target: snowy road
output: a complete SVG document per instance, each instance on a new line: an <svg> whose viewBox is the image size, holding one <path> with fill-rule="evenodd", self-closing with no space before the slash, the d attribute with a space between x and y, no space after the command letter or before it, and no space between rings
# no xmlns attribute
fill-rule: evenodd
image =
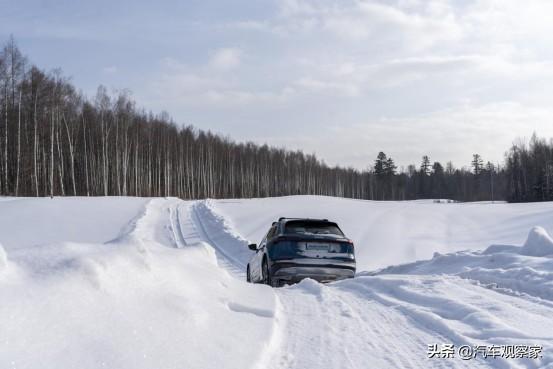
<svg viewBox="0 0 553 369"><path fill-rule="evenodd" d="M481 204L463 206L425 203L382 203L310 197L185 202L177 199L119 199L119 206L106 206L108 199L18 200L0 203L0 219L11 220L0 224L0 367L12 368L283 368L553 368L553 258L553 242L542 228L533 229L523 249L517 246L533 224L551 228L552 204L497 205ZM324 285L308 280L292 286L277 289L245 283L244 270L251 253L246 246L249 241L256 242L276 215L327 216L330 210L357 244L359 277ZM428 358L428 344L481 345L532 345L544 348L539 359L491 358ZM68 229L48 230L44 222L71 224ZM81 208L80 217L63 209L77 206ZM386 242L386 248L374 249L375 240ZM411 262L380 269L374 268L407 261ZM382 229L395 229L387 239ZM483 250L492 243L504 244ZM54 211L58 212L50 219L43 219ZM475 251L457 251L467 247Z"/></svg>

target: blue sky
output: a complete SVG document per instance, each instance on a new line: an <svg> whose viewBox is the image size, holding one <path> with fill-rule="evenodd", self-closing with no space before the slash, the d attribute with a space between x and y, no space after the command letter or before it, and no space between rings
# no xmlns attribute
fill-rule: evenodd
<svg viewBox="0 0 553 369"><path fill-rule="evenodd" d="M88 96L93 96L98 85L103 83L111 90L129 88L140 107L157 112L165 110L178 122L221 133L239 141L249 140L315 153L328 163L365 168L382 149L400 164L419 163L422 155L444 162L451 159L457 166L469 165L473 153L479 153L487 160L500 162L505 151L516 137L529 137L534 131L543 136L553 137L553 47L551 43L553 3L549 1L484 0L462 1L432 0L364 1L295 0L201 1L74 1L0 0L0 40L14 34L23 52L36 64L48 70L59 66Z"/></svg>

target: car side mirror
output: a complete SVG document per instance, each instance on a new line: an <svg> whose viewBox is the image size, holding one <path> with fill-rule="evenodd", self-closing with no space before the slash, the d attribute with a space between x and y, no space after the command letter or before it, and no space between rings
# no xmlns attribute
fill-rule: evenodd
<svg viewBox="0 0 553 369"><path fill-rule="evenodd" d="M255 251L256 251L258 247L257 248L257 244L249 244L248 247L250 250Z"/></svg>

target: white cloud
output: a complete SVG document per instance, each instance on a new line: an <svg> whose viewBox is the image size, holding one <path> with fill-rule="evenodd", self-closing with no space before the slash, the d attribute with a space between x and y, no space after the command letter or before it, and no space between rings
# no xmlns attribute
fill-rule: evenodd
<svg viewBox="0 0 553 369"><path fill-rule="evenodd" d="M276 33L295 37L299 34L318 34L322 37L334 37L341 40L356 42L367 42L395 47L400 46L404 49L417 50L430 47L439 42L449 42L458 40L462 37L463 29L454 12L454 8L439 0L431 0L419 3L415 11L410 11L400 6L378 1L347 0L340 2L313 0L291 0L280 2L280 16L274 20L270 26L265 25Z"/></svg>
<svg viewBox="0 0 553 369"><path fill-rule="evenodd" d="M118 69L116 66L112 65L113 66L108 66L103 68L102 71L107 74L113 74L117 73Z"/></svg>
<svg viewBox="0 0 553 369"><path fill-rule="evenodd" d="M308 136L287 137L274 140L274 144L303 149L307 152L315 152L330 164L349 164L361 170L371 164L379 151L384 151L395 160L398 165L419 164L422 155L430 155L431 160L444 163L451 160L457 167L468 166L473 153L478 153L487 161L502 163L504 153L518 137L529 139L533 132L546 137L553 137L553 109L523 105L516 102L502 102L483 105L463 105L407 118L391 117L382 117L346 126L342 125L326 126ZM263 137L258 137L257 141L262 141Z"/></svg>
<svg viewBox="0 0 553 369"><path fill-rule="evenodd" d="M515 136L529 136L534 130L543 135L552 135L553 101L553 49L549 40L553 27L547 16L553 13L553 3L531 0L524 4L514 0L474 0L467 2L448 0L406 0L384 1L352 0L285 0L272 3L279 11L259 18L232 20L216 27L228 44L244 47L203 50L204 58L186 62L168 60L153 80L155 97L148 99L185 118L192 116L207 128L215 128L238 139L257 139L317 153L332 164L363 166L380 150L388 152L401 164L418 163L420 155L429 154L433 159L464 164L473 152L479 152L486 159L499 160ZM277 130L267 130L275 125L287 127ZM209 119L202 119L206 112L212 114Z"/></svg>
<svg viewBox="0 0 553 369"><path fill-rule="evenodd" d="M148 94L143 95L141 99L164 108L161 110L178 110L183 107L221 109L236 108L241 106L253 104L257 105L278 104L284 103L296 94L296 89L292 87L286 87L276 90L263 90L241 86L238 80L231 75L213 73L213 69L228 68L227 64L214 66L211 62L207 65L194 66L182 62L174 58L167 57L160 60L160 70L153 80L149 82Z"/></svg>
<svg viewBox="0 0 553 369"><path fill-rule="evenodd" d="M311 77L302 77L294 84L298 87L306 91L316 93L325 93L330 92L331 95L349 96L351 97L359 95L359 87L354 83L350 83L346 81L333 81L316 79Z"/></svg>
<svg viewBox="0 0 553 369"><path fill-rule="evenodd" d="M242 52L240 49L234 48L222 48L213 52L209 61L209 65L215 69L224 70L228 70L233 69L239 66L241 62Z"/></svg>
<svg viewBox="0 0 553 369"><path fill-rule="evenodd" d="M86 91L95 91L98 75L82 73L83 61L70 55L82 54L91 70L97 70L109 81L131 89L146 109L169 111L178 121L196 124L200 128L218 130L239 140L258 138L261 142L278 143L319 153L330 162L360 166L379 150L385 150L402 163L417 162L422 152L442 161L452 159L460 165L475 150L486 157L500 157L512 139L519 135L530 136L533 130L543 135L552 135L553 101L553 21L553 2L548 0L298 0L279 0L230 2L205 0L190 6L159 7L150 2L108 2L102 6L91 3L82 11L82 5L45 7L35 3L36 14L28 15L28 7L16 1L8 2L0 24L25 41L24 51L46 70L60 65ZM60 42L79 40L70 51L59 48ZM40 60L40 56L45 48L60 51ZM160 55L172 55L160 62Z"/></svg>

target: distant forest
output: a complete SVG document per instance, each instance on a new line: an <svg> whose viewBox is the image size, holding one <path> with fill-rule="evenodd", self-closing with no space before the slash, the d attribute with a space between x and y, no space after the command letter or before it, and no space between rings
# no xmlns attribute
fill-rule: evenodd
<svg viewBox="0 0 553 369"><path fill-rule="evenodd" d="M399 200L433 198L453 199L458 201L507 200L512 202L553 200L553 142L533 136L529 143L519 142L509 148L501 167L485 161L477 154L473 154L470 167L455 168L451 162L443 165L424 156L418 165L410 165L399 172L392 158L380 151L374 161L368 157L366 170L328 166L313 155L249 142L243 143L189 126L179 126L165 113L156 115L137 108L127 91L109 95L105 87L100 86L95 97L91 99L84 96L57 70L46 72L28 62L11 37L0 53L0 194L10 196L174 196L188 199L209 198L245 198L305 194L324 195L377 200Z"/></svg>

